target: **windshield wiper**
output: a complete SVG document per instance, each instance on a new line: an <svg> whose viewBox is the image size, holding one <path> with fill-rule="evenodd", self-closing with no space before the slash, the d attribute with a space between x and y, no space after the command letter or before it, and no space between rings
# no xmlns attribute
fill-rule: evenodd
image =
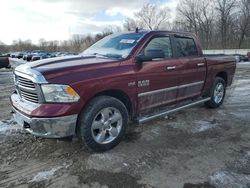
<svg viewBox="0 0 250 188"><path fill-rule="evenodd" d="M103 55L105 54L94 53L91 55L94 55L98 57L111 58L119 59L122 58L122 55L116 54L107 54Z"/></svg>
<svg viewBox="0 0 250 188"><path fill-rule="evenodd" d="M90 54L92 55L100 57L107 57L105 55L98 53L92 53L94 54Z"/></svg>
<svg viewBox="0 0 250 188"><path fill-rule="evenodd" d="M109 53L104 56L118 59L122 58L122 55L118 54L113 54Z"/></svg>

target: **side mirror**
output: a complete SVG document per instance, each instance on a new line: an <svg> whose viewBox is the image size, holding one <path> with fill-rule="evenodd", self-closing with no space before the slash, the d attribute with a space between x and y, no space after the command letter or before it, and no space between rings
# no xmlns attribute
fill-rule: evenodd
<svg viewBox="0 0 250 188"><path fill-rule="evenodd" d="M137 56L135 61L136 61L137 64L141 64L146 61L152 61L152 58L146 56L142 54L141 54Z"/></svg>
<svg viewBox="0 0 250 188"><path fill-rule="evenodd" d="M145 55L141 54L136 57L136 63L140 64L145 61L151 61L155 59L164 59L165 57L163 50L159 49L150 49L145 51Z"/></svg>

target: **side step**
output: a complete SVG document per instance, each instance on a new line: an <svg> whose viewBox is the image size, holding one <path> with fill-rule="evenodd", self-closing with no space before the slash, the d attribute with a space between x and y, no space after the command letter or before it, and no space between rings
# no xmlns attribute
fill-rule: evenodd
<svg viewBox="0 0 250 188"><path fill-rule="evenodd" d="M171 110L159 112L159 113L144 117L139 118L138 120L139 124L141 124L154 119L162 116L168 115L168 114L176 112L181 110L187 108L194 106L198 104L206 102L210 100L210 98L204 98L206 99L202 99L198 101L185 105Z"/></svg>

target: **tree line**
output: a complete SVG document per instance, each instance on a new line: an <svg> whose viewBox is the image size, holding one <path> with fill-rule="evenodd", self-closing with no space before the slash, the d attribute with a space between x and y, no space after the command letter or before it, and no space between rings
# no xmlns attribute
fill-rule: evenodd
<svg viewBox="0 0 250 188"><path fill-rule="evenodd" d="M76 34L71 36L71 39L67 40L59 41L57 40L47 41L44 39L40 39L38 43L39 44L33 44L31 40L24 40L18 39L20 40L14 40L12 44L10 45L5 45L4 43L0 42L0 52L3 53L11 52L26 51L40 50L44 51L53 52L81 52L97 41L108 35L112 34L114 32L112 29L108 28L103 30L103 32L95 35L80 35Z"/></svg>
<svg viewBox="0 0 250 188"><path fill-rule="evenodd" d="M176 12L176 16L171 23L170 9L167 7L162 7L152 4L145 4L140 11L135 14L135 19L128 18L125 20L124 27L128 30L133 30L137 27L153 30L161 30L169 29L167 30L192 32L198 36L204 49L227 49L250 48L250 0L180 0L177 6Z"/></svg>
<svg viewBox="0 0 250 188"><path fill-rule="evenodd" d="M169 7L156 4L145 4L138 12L134 13L134 18L128 18L123 21L123 27L115 26L109 26L100 33L95 35L75 35L71 36L71 39L62 41L47 41L43 39L40 39L37 45L33 44L31 40L16 40L10 45L6 45L0 42L0 52L36 50L57 51L65 51L80 52L102 38L112 33L124 31L133 31L137 28L148 30L167 30L191 32L198 36L204 49L215 49L250 48L250 0L180 0L177 6L175 18L171 18L171 11Z"/></svg>

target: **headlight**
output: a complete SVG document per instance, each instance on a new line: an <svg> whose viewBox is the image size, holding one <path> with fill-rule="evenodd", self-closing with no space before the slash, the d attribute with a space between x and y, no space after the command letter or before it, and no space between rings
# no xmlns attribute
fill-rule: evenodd
<svg viewBox="0 0 250 188"><path fill-rule="evenodd" d="M80 98L79 96L70 86L66 85L47 84L46 84L42 85L41 84L42 89L45 99L46 102L60 102L64 103L71 102L77 102Z"/></svg>

